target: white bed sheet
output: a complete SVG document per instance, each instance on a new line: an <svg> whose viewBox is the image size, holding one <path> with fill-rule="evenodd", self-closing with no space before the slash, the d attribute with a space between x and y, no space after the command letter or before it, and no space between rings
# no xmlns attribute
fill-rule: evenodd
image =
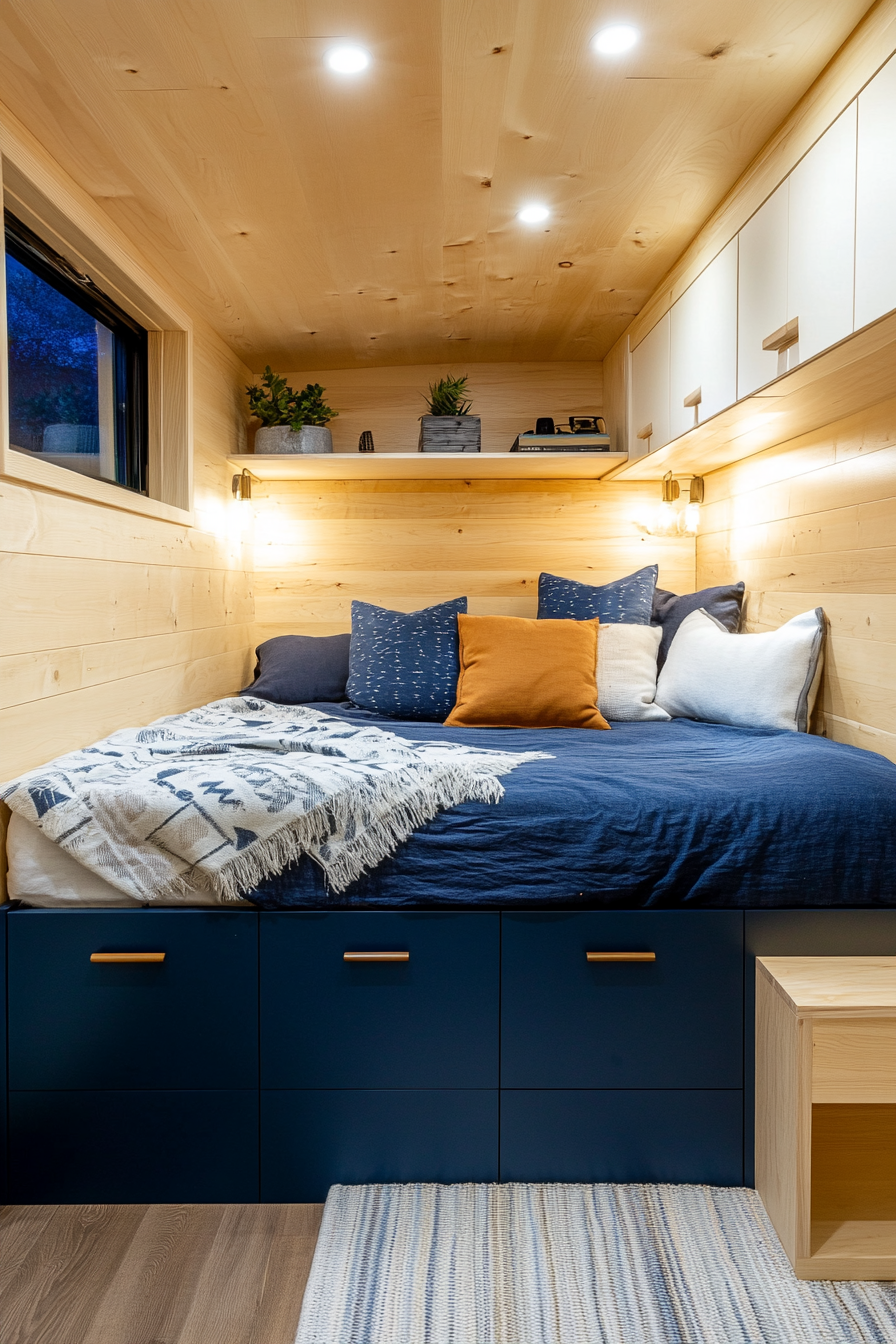
<svg viewBox="0 0 896 1344"><path fill-rule="evenodd" d="M18 814L12 813L7 838L8 870L8 894L11 899L17 898L31 906L42 908L70 908L80 906L96 908L140 908L141 903L124 894L82 865L64 850L45 837L39 828ZM192 893L188 899L160 901L159 905L214 906L221 904L211 892L198 894ZM243 903L227 902L228 907Z"/></svg>

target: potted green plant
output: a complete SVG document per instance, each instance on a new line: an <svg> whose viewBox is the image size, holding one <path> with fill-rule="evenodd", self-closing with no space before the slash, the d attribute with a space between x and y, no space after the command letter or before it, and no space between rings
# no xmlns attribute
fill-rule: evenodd
<svg viewBox="0 0 896 1344"><path fill-rule="evenodd" d="M266 366L259 384L247 387L250 412L262 422L255 439L255 452L263 454L314 453L332 453L333 447L328 422L339 414L324 404L324 387L318 384L308 384L299 393L290 387L282 376L275 374L270 366Z"/></svg>
<svg viewBox="0 0 896 1344"><path fill-rule="evenodd" d="M430 385L427 401L429 412L420 417L421 425L417 451L428 452L479 452L481 441L481 419L469 413L472 403L467 398L468 376L454 377L449 375Z"/></svg>

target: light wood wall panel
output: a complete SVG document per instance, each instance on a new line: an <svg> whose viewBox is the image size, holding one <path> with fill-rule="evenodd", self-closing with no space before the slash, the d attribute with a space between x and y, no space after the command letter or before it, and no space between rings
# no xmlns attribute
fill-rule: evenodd
<svg viewBox="0 0 896 1344"><path fill-rule="evenodd" d="M224 454L239 450L245 437L240 397L247 371L211 332L194 335L195 495L197 525L191 528L0 480L0 581L4 595L0 615L0 778L8 778L123 727L180 711L239 689L249 679L251 634L254 615L251 563L237 508L229 501L229 473Z"/></svg>
<svg viewBox="0 0 896 1344"><path fill-rule="evenodd" d="M696 549L698 587L743 579L748 589L748 630L771 630L800 612L821 605L830 623L818 724L832 738L882 753L896 761L896 404L894 400L705 477L706 497Z"/></svg>
<svg viewBox="0 0 896 1344"><path fill-rule="evenodd" d="M446 361L443 365L413 365L367 369L301 371L288 374L287 381L297 389L310 382L325 386L328 404L340 414L331 423L335 452L356 452L361 431L371 429L378 452L417 452L419 418L426 410L425 398L429 385L445 375L468 375L472 413L482 418L482 452L508 451L519 431L533 429L538 415L552 416L558 424L566 422L570 415L600 415L603 399L600 361L532 362L482 364Z"/></svg>
<svg viewBox="0 0 896 1344"><path fill-rule="evenodd" d="M122 727L183 710L239 689L251 672L250 642L254 611L250 552L242 530L246 520L232 502L227 454L246 450L245 384L251 373L215 333L198 320L192 332L192 380L194 525L147 516L47 488L0 477L0 779L6 779ZM141 256L32 138L27 137L28 163L70 205L70 217L119 263L130 256L135 267L162 269L158 257ZM0 108L3 153L15 153L21 128L6 122ZM182 438L171 447L184 451Z"/></svg>
<svg viewBox="0 0 896 1344"><path fill-rule="evenodd" d="M536 615L538 572L545 570L590 583L605 583L652 562L660 563L660 585L683 593L694 588L694 539L647 537L634 521L646 503L657 503L657 486L574 481L413 481L291 483L255 486L255 598L258 640L285 633L327 634L350 630L353 598L408 611L466 593L472 614Z"/></svg>

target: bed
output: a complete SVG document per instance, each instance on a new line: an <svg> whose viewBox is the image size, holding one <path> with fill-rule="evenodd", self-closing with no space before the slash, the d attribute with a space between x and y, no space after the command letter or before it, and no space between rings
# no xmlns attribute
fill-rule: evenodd
<svg viewBox="0 0 896 1344"><path fill-rule="evenodd" d="M805 734L728 727L684 720L614 725L610 733L568 729L530 731L447 728L437 724L398 722L345 706L321 703L314 707L347 721L372 723L410 740L446 740L519 751L549 751L552 759L529 762L504 779L505 797L496 805L469 802L443 812L413 834L391 857L340 896L326 890L320 869L306 857L246 895L260 909L530 908L661 909L866 908L896 905L896 766L881 756ZM95 878L25 823L10 833L13 876L31 866L30 896L13 882L12 891L35 905L69 904L35 892L35 876L50 859L77 872L70 886L86 905L108 904L116 894Z"/></svg>
<svg viewBox="0 0 896 1344"><path fill-rule="evenodd" d="M896 954L896 766L879 756L802 734L729 728L688 721L613 725L612 732L475 730L381 720L344 706L317 706L345 720L377 723L413 740L440 738L552 753L507 775L501 804L467 803L441 813L341 897L325 893L318 869L303 861L249 893L256 908L166 909L6 908L0 929L8 940L10 1197L19 1202L319 1201L334 1180L654 1180L740 1184L752 1181L752 986L755 955ZM656 961L593 965L584 954L650 949ZM96 952L166 954L163 963L93 964ZM357 951L407 954L407 962L353 963Z"/></svg>
<svg viewBox="0 0 896 1344"><path fill-rule="evenodd" d="M305 860L265 882L249 896L260 908L489 906L510 908L556 906L610 909L822 907L868 907L896 905L896 766L881 756L804 734L731 728L679 719L666 723L614 724L611 733L569 729L531 731L448 728L433 724L398 723L349 708L317 705L351 721L370 721L412 740L439 739L553 753L553 760L531 762L504 779L505 797L497 807L470 802L443 813L411 837L395 856L339 897L327 894L315 864Z"/></svg>

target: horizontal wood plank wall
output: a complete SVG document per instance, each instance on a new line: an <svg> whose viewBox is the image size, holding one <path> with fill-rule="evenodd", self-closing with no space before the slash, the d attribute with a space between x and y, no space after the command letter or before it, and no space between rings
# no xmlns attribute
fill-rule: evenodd
<svg viewBox="0 0 896 1344"><path fill-rule="evenodd" d="M4 596L0 616L0 776L3 780L123 727L184 710L241 688L250 669L249 649L254 612L250 558L229 493L229 473L223 455L240 450L244 415L240 401L246 369L215 335L200 329L194 335L194 452L196 527L187 527L0 480L0 582Z"/></svg>
<svg viewBox="0 0 896 1344"><path fill-rule="evenodd" d="M586 582L603 583L658 561L662 586L681 592L693 590L694 539L647 537L634 522L646 503L657 504L658 486L575 481L411 481L291 483L254 486L257 639L288 633L327 634L350 630L352 598L409 611L466 593L472 614L536 615L538 572L545 570Z"/></svg>
<svg viewBox="0 0 896 1344"><path fill-rule="evenodd" d="M696 549L698 587L744 579L748 594L748 630L771 630L802 611L821 605L829 618L830 629L821 694L821 725L828 737L882 753L896 762L896 399L706 476L706 497Z"/></svg>
<svg viewBox="0 0 896 1344"><path fill-rule="evenodd" d="M310 382L325 386L328 404L340 414L331 424L335 451L356 452L361 431L371 430L378 452L417 452L420 415L426 411L424 397L430 384L447 374L467 375L472 414L482 417L482 452L508 451L519 431L534 429L537 416L551 416L558 424L567 422L570 415L600 415L602 403L601 364L597 361L492 363L447 363L443 364L295 372L286 376L291 385L298 388Z"/></svg>

